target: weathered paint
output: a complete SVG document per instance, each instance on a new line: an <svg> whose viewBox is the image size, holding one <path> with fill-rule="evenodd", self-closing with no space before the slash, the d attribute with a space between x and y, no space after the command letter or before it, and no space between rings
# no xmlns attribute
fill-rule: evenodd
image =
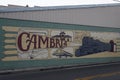
<svg viewBox="0 0 120 80"><path fill-rule="evenodd" d="M61 66L70 65L94 63L98 63L115 61L119 61L120 53L120 29L118 28L110 28L94 26L75 25L69 24L65 24L55 23L45 22L29 21L19 20L7 19L1 18L0 21L0 44L1 42L0 51L0 65L1 63L0 70L7 69L30 68L33 67L42 67Z"/></svg>

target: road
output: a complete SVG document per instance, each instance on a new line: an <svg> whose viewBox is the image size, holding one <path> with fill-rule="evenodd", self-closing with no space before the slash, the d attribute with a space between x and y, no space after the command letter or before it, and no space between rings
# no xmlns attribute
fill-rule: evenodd
<svg viewBox="0 0 120 80"><path fill-rule="evenodd" d="M5 74L0 74L0 80L120 80L120 61L119 63L115 63L103 65L96 66L96 65L91 67L89 66L80 67L76 67L64 69L47 70L39 71L41 70L36 70L25 72L16 72L8 74L7 73Z"/></svg>

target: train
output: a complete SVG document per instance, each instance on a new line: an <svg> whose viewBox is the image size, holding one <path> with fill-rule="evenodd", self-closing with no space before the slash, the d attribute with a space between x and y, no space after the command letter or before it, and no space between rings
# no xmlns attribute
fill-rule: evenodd
<svg viewBox="0 0 120 80"><path fill-rule="evenodd" d="M80 48L76 50L75 55L75 56L79 57L80 56L91 54L98 53L106 51L112 52L115 50L113 49L115 44L114 43L112 40L108 43L103 42L99 40L96 40L91 37L84 37L82 41L82 46L80 46Z"/></svg>

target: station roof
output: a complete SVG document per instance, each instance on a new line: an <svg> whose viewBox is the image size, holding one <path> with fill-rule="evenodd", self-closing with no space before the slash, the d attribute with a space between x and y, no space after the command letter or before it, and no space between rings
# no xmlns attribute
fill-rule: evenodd
<svg viewBox="0 0 120 80"><path fill-rule="evenodd" d="M119 6L120 8L120 3L116 3L114 4L98 4L94 5L96 4L92 5L76 5L72 6L74 5L70 6L57 6L47 7L33 6L35 7L22 6L12 5L4 6L0 5L0 13L14 12L20 12L33 11L39 11L52 10L58 10L71 9L78 9L89 8L93 8L106 7L110 7Z"/></svg>

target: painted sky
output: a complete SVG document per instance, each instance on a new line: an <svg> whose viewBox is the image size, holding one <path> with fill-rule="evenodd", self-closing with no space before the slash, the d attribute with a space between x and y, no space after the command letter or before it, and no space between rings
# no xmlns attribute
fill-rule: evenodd
<svg viewBox="0 0 120 80"><path fill-rule="evenodd" d="M120 3L120 2L118 2L114 0L0 0L0 5L4 5L7 6L8 4L19 5L25 6L28 5L32 7L33 6L57 6L72 5L81 5L96 4L105 4L116 3Z"/></svg>

